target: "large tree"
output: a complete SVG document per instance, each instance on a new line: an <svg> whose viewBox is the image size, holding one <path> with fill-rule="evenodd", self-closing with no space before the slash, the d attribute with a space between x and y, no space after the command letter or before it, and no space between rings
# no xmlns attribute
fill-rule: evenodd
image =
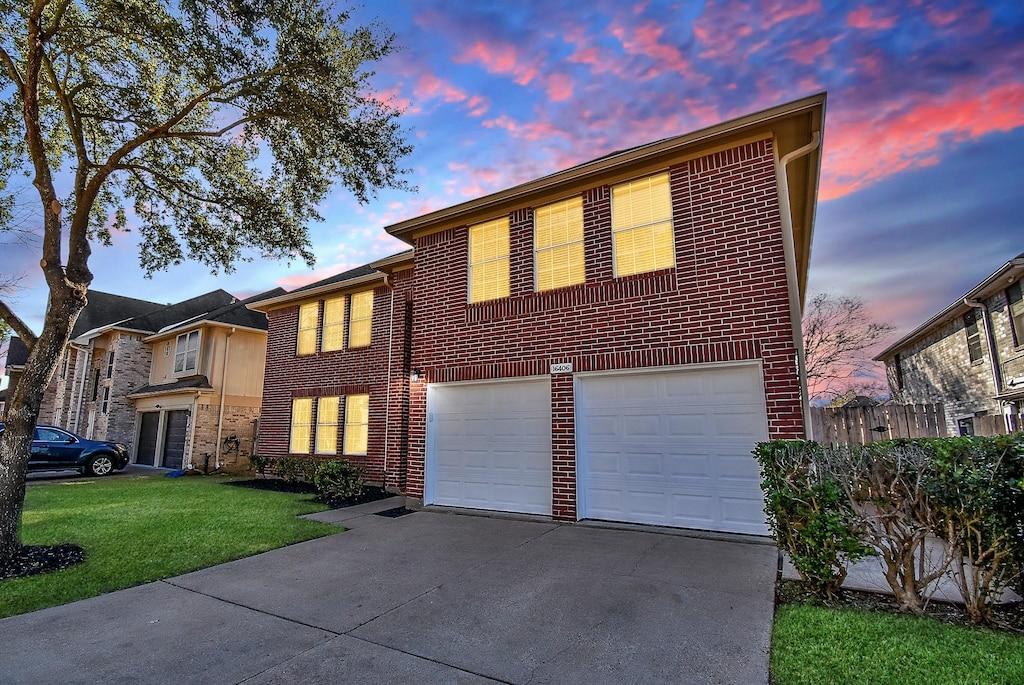
<svg viewBox="0 0 1024 685"><path fill-rule="evenodd" d="M8 401L7 428L0 441L0 563L19 551L17 532L22 509L31 434L43 394L86 298L92 279L89 256L96 243L109 244L112 230L138 231L141 267L148 273L191 258L218 272L252 256L313 259L306 226L319 218L316 208L337 180L363 202L381 187L405 187L399 161L410 149L394 108L373 98L366 66L394 51L394 36L379 25L354 26L348 13L336 13L315 0L0 0L0 230L12 230L12 177L24 172L37 193L42 272L50 294L43 327L38 336L1 300L0 314L31 350L21 379Z"/></svg>
<svg viewBox="0 0 1024 685"><path fill-rule="evenodd" d="M874 321L863 300L857 297L819 293L812 297L802 319L808 386L812 399L834 399L850 392L873 395L887 394L887 387L879 377L879 366L868 357L868 352L895 329L891 323Z"/></svg>

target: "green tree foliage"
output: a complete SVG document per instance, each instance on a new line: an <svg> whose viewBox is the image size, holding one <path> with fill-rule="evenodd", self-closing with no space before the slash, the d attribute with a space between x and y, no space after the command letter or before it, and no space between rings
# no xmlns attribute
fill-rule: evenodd
<svg viewBox="0 0 1024 685"><path fill-rule="evenodd" d="M30 433L46 385L86 299L92 277L88 259L95 243L110 243L112 230L137 230L141 238L140 264L147 273L192 259L220 272L255 256L313 261L306 225L320 219L316 208L337 181L364 202L380 187L405 187L399 160L410 151L395 108L372 97L367 66L394 52L394 36L379 25L352 26L348 13L336 13L315 0L37 0L29 2L0 1L0 199L0 230L11 230L12 178L23 173L39 195L38 222L42 229L40 265L51 295L43 329L37 337L1 299L0 315L31 349L24 373L10 401L7 430L0 444L0 559L16 551Z"/></svg>

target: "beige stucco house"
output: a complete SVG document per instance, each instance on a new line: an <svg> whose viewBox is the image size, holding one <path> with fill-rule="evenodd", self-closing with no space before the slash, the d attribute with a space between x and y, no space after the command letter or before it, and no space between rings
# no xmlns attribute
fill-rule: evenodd
<svg viewBox="0 0 1024 685"><path fill-rule="evenodd" d="M1005 422L1004 429L1015 429L1016 417L1024 411L1024 252L1004 264L976 286L924 323L891 345L874 358L886 364L888 382L894 400L901 404L940 403L944 405L950 435L974 435L981 422Z"/></svg>

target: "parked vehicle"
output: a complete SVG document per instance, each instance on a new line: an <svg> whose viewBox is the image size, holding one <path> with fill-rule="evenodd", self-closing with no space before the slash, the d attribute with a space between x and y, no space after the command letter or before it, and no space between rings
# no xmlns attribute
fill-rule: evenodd
<svg viewBox="0 0 1024 685"><path fill-rule="evenodd" d="M105 476L116 470L123 470L129 461L128 446L114 442L90 440L60 428L49 426L35 426L28 467L28 471L39 471L75 469L85 475L98 476ZM6 427L0 422L0 436Z"/></svg>

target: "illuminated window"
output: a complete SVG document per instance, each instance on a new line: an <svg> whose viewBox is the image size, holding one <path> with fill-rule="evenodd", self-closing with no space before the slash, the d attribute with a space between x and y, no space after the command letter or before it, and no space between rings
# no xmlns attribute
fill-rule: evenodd
<svg viewBox="0 0 1024 685"><path fill-rule="evenodd" d="M317 332L319 313L319 302L305 304L300 306L299 311L297 354L302 355L314 354L316 352L317 338Z"/></svg>
<svg viewBox="0 0 1024 685"><path fill-rule="evenodd" d="M509 225L508 218L504 217L469 227L470 295L469 302L478 302L506 297L509 295Z"/></svg>
<svg viewBox="0 0 1024 685"><path fill-rule="evenodd" d="M534 241L536 272L536 289L540 291L554 289L585 282L585 260L583 236L583 218L582 197L568 200L541 207L536 210L534 216Z"/></svg>
<svg viewBox="0 0 1024 685"><path fill-rule="evenodd" d="M612 224L616 277L674 267L674 240L671 201L668 172L612 187Z"/></svg>
<svg viewBox="0 0 1024 685"><path fill-rule="evenodd" d="M344 453L354 455L365 455L367 451L368 433L368 394L350 395L346 397L344 439Z"/></svg>
<svg viewBox="0 0 1024 685"><path fill-rule="evenodd" d="M308 453L310 448L310 439L312 416L312 398L293 398L292 403L292 411L289 450L292 453Z"/></svg>
<svg viewBox="0 0 1024 685"><path fill-rule="evenodd" d="M195 372L197 368L199 340L200 335L198 331L194 331L189 333L177 336L174 367L174 371L176 374L188 372ZM113 352L111 352L108 362L107 379L112 372L113 362Z"/></svg>
<svg viewBox="0 0 1024 685"><path fill-rule="evenodd" d="M351 311L349 341L349 346L354 348L369 346L371 342L373 306L374 294L372 290L351 295Z"/></svg>
<svg viewBox="0 0 1024 685"><path fill-rule="evenodd" d="M343 349L344 341L344 324L346 305L344 296L326 300L324 304L323 338L322 345L322 351L333 351Z"/></svg>
<svg viewBox="0 0 1024 685"><path fill-rule="evenodd" d="M339 410L339 397L320 397L317 404L316 437L315 450L317 454L337 454L337 434Z"/></svg>

